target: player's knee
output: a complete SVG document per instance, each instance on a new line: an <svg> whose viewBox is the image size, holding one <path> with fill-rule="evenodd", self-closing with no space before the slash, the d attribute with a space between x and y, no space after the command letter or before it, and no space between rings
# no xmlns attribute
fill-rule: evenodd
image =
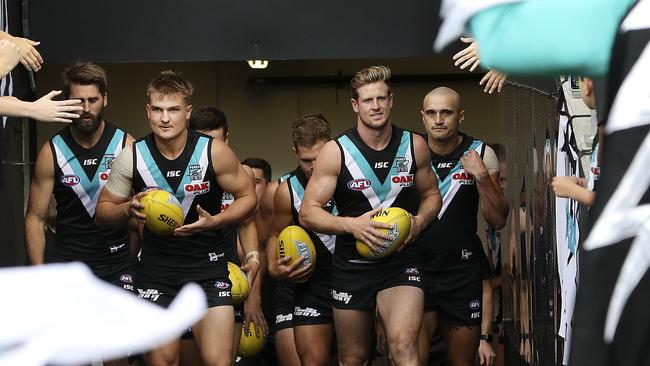
<svg viewBox="0 0 650 366"><path fill-rule="evenodd" d="M310 356L308 357L300 357L301 365L304 366L326 366L330 365L328 357L318 357Z"/></svg>
<svg viewBox="0 0 650 366"><path fill-rule="evenodd" d="M329 366L329 351L322 349L317 349L320 347L312 347L315 349L311 349L307 352L302 351L300 350L298 351L300 360L301 361L301 365L306 366Z"/></svg>
<svg viewBox="0 0 650 366"><path fill-rule="evenodd" d="M342 366L364 366L367 364L368 354L363 350L358 350L355 352L346 352L346 354L339 354L339 364Z"/></svg>
<svg viewBox="0 0 650 366"><path fill-rule="evenodd" d="M360 363L346 363L345 361L339 360L339 365L342 366L366 366L367 364L367 360Z"/></svg>
<svg viewBox="0 0 650 366"><path fill-rule="evenodd" d="M390 335L388 341L390 354L395 358L400 359L404 357L417 357L418 353L417 345L418 343L418 336L417 332L407 331L401 331L394 334Z"/></svg>
<svg viewBox="0 0 650 366"><path fill-rule="evenodd" d="M201 355L203 362L203 366L227 366L232 365L233 361L233 352L228 353L218 349L216 347L207 350L203 350Z"/></svg>
<svg viewBox="0 0 650 366"><path fill-rule="evenodd" d="M178 353L173 353L153 352L147 357L149 366L167 366L178 365L179 361L179 357Z"/></svg>

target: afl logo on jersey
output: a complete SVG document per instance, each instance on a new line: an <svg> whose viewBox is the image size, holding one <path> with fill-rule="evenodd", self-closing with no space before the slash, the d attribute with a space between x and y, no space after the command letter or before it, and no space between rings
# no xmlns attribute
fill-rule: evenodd
<svg viewBox="0 0 650 366"><path fill-rule="evenodd" d="M358 179L356 179L352 180L347 183L347 187L351 190L358 191L362 191L366 189L371 187L371 183L368 179L362 178Z"/></svg>
<svg viewBox="0 0 650 366"><path fill-rule="evenodd" d="M480 307L480 301L478 300L474 300L469 303L469 308L473 310L478 310Z"/></svg>
<svg viewBox="0 0 650 366"><path fill-rule="evenodd" d="M69 186L71 187L76 185L80 182L80 178L76 175L65 175L60 178L60 183L65 184L63 185Z"/></svg>

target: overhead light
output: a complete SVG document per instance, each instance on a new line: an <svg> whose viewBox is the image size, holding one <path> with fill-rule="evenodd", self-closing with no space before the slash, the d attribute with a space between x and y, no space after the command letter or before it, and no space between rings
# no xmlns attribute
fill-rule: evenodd
<svg viewBox="0 0 650 366"><path fill-rule="evenodd" d="M253 69L264 69L268 67L269 61L267 60L248 60L247 62L249 66Z"/></svg>

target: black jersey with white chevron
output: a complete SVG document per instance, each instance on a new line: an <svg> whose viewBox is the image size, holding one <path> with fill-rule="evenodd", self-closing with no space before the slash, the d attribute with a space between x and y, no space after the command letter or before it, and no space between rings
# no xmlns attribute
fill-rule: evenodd
<svg viewBox="0 0 650 366"><path fill-rule="evenodd" d="M483 244L477 234L477 216L479 204L479 195L474 177L465 171L460 161L461 157L469 151L474 149L482 158L485 150L485 144L481 141L467 135L461 134L462 140L458 147L448 154L444 155L439 155L431 151L432 167L437 177L439 190L442 197L442 204L437 220L428 226L417 240L422 243L422 251L426 258L427 268L434 269L441 267L471 266L475 264L474 258L479 259ZM460 254L465 249L465 258Z"/></svg>
<svg viewBox="0 0 650 366"><path fill-rule="evenodd" d="M157 148L154 135L150 134L135 142L133 151L134 157L134 191L139 192L151 187L157 187L174 194L181 204L185 216L183 224L193 223L199 218L195 207L198 205L212 215L220 214L223 191L216 180L211 155L212 138L189 129L184 149L176 159L170 160L164 157ZM145 227L141 258L141 270L150 275L166 274L171 275L181 275L185 278L209 278L221 276L227 271L226 267L228 246L233 244L225 241L222 229L204 231L190 236L162 236L154 234Z"/></svg>
<svg viewBox="0 0 650 366"><path fill-rule="evenodd" d="M94 222L94 215L98 197L109 176L113 160L125 145L127 134L112 124L104 121L104 131L95 146L87 149L79 145L71 135L70 126L66 127L50 139L49 143L52 150L54 162L54 187L53 192L57 207L55 243L57 248L57 260L66 261L82 261L89 265L97 275L104 275L106 271L114 270L115 266L130 259L130 249L126 227L98 228Z"/></svg>
<svg viewBox="0 0 650 366"><path fill-rule="evenodd" d="M390 141L384 149L378 151L367 146L360 137L356 128L352 128L336 139L341 155L341 167L333 197L337 207L339 216L357 217L378 207L400 207L412 214L417 214L420 198L415 185L415 174L417 170L412 133L393 125ZM337 235L333 264L336 269L345 269L360 263L367 265L379 264L385 261L397 261L403 258L417 257L419 250L414 244L399 252L387 257L383 260L369 261L361 257L356 250L354 235Z"/></svg>
<svg viewBox="0 0 650 366"><path fill-rule="evenodd" d="M329 283L332 267L332 254L334 250L336 235L318 233L304 229L309 235L316 249L316 265L308 283L319 285L329 289ZM297 168L287 180L291 201L291 207L293 218L293 225L299 225L299 213L304 197L304 191L308 182L308 178L302 169ZM336 208L334 202L330 200L324 208L328 213L337 214Z"/></svg>

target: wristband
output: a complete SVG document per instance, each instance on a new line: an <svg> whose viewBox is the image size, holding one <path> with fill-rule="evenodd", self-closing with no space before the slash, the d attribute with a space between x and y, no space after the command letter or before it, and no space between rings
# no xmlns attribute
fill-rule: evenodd
<svg viewBox="0 0 650 366"><path fill-rule="evenodd" d="M489 342L487 343L491 343L493 339L493 338L492 334L488 334L490 333L486 334L481 334L480 336L480 340L483 340Z"/></svg>
<svg viewBox="0 0 650 366"><path fill-rule="evenodd" d="M246 254L246 262L255 261L259 264L260 263L259 258L259 252L257 251L252 251Z"/></svg>

